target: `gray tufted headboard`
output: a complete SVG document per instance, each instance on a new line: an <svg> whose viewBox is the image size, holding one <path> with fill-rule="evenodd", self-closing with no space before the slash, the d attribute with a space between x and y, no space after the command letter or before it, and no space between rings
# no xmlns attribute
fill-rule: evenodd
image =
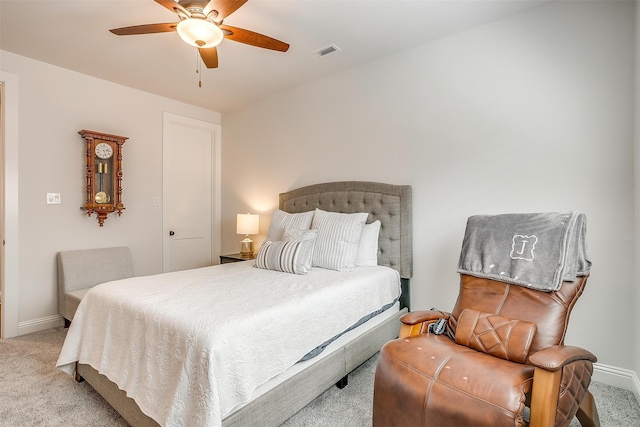
<svg viewBox="0 0 640 427"><path fill-rule="evenodd" d="M297 213L313 210L317 208L327 211L346 213L369 212L368 224L379 219L381 224L378 259L379 265L388 266L399 271L401 277L408 280L412 275L412 200L411 185L395 185L371 182L351 181L344 181L311 185L280 194L279 203L279 209L291 213Z"/></svg>

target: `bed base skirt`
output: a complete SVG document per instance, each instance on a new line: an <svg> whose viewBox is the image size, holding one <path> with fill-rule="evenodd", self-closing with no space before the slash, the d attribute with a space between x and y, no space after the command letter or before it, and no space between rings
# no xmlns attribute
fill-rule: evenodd
<svg viewBox="0 0 640 427"><path fill-rule="evenodd" d="M308 366L297 374L281 383L222 420L223 427L251 426L278 426L300 410L325 391L341 381L352 371L379 351L387 341L397 338L400 326L399 317L408 312L405 308L372 329L357 337L329 355ZM89 365L77 364L77 371L132 427L157 427L158 423L143 413L134 401L105 376L99 373Z"/></svg>

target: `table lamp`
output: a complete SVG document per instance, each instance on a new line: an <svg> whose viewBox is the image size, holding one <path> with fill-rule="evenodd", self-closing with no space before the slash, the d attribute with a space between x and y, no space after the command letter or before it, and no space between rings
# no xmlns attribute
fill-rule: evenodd
<svg viewBox="0 0 640 427"><path fill-rule="evenodd" d="M237 214L237 234L244 234L245 238L241 242L241 248L240 253L242 258L252 258L254 250L253 246L253 242L248 235L254 235L259 233L259 215L247 213L248 214Z"/></svg>

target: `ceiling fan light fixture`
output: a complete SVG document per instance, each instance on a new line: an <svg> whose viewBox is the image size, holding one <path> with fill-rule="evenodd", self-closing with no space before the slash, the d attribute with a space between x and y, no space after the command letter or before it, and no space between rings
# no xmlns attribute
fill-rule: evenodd
<svg viewBox="0 0 640 427"><path fill-rule="evenodd" d="M222 30L215 24L205 19L193 18L180 21L176 29L179 35L186 43L199 48L209 48L217 46L221 42L224 37Z"/></svg>

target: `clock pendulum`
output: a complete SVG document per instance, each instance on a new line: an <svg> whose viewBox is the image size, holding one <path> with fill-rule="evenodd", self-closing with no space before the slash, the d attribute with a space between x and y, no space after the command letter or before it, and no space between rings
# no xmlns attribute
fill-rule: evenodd
<svg viewBox="0 0 640 427"><path fill-rule="evenodd" d="M95 201L100 204L109 203L110 197L108 193L104 191L103 176L108 173L108 163L104 162L97 163L98 168L99 182L99 190L95 196Z"/></svg>

